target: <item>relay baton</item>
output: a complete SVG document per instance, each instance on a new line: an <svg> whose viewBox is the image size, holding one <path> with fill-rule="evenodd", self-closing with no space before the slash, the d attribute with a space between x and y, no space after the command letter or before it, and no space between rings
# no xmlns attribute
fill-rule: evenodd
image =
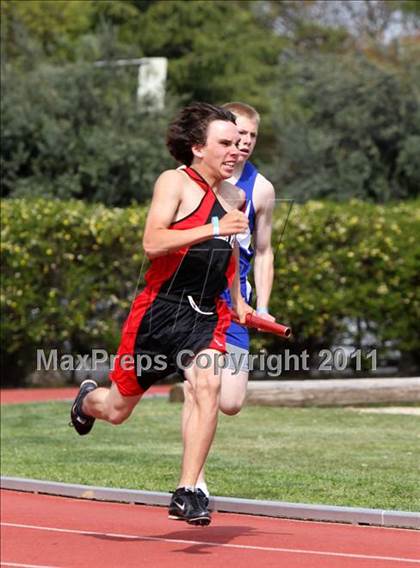
<svg viewBox="0 0 420 568"><path fill-rule="evenodd" d="M288 339L291 335L291 328L275 322L263 318L253 314L247 314L246 319L245 326L250 328L254 328L274 334ZM240 323L239 319L235 313L231 312L233 322Z"/></svg>

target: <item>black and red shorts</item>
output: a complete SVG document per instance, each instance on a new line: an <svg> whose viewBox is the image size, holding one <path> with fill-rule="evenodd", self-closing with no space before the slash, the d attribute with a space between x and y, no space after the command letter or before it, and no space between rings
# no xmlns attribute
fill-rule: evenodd
<svg viewBox="0 0 420 568"><path fill-rule="evenodd" d="M141 395L153 384L180 369L179 363L187 364L189 355L198 353L204 349L213 349L222 353L226 352L225 334L231 320L229 308L223 299L200 301L189 296L182 298L165 294L159 294L157 290L146 288L135 300L123 328L121 341L110 377L123 396Z"/></svg>

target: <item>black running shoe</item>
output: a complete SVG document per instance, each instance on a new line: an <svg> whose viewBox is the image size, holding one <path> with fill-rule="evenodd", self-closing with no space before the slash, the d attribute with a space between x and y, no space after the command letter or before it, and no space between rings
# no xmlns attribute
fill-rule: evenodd
<svg viewBox="0 0 420 568"><path fill-rule="evenodd" d="M196 490L198 499L203 509L208 510L209 504L209 499L204 492L204 491L199 488Z"/></svg>
<svg viewBox="0 0 420 568"><path fill-rule="evenodd" d="M197 492L183 488L179 488L173 493L169 507L169 518L176 520L185 520L188 524L205 526L209 525L211 521L211 516L208 510L203 507L198 497Z"/></svg>
<svg viewBox="0 0 420 568"><path fill-rule="evenodd" d="M87 435L91 430L95 421L95 417L88 416L82 412L82 407L83 401L87 394L97 388L98 384L94 380L88 379L81 383L79 391L72 406L70 415L71 417L71 421L69 425L75 428L79 435Z"/></svg>

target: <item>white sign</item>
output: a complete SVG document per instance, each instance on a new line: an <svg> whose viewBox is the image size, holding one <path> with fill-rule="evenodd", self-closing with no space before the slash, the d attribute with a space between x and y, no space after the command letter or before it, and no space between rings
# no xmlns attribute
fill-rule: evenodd
<svg viewBox="0 0 420 568"><path fill-rule="evenodd" d="M150 58L142 58L138 73L138 79L137 100L142 107L152 110L161 110L164 108L165 92L165 88L167 73L167 59L163 57L154 57Z"/></svg>

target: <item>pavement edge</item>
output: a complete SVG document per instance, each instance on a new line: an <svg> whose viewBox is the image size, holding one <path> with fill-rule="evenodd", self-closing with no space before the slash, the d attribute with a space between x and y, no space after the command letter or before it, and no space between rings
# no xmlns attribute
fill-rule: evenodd
<svg viewBox="0 0 420 568"><path fill-rule="evenodd" d="M388 510L307 504L220 497L210 497L210 508L215 511L302 520L335 522L344 523L372 525L376 526L415 529L420 529L420 513ZM1 476L1 489L12 490L60 496L105 501L160 506L169 506L170 493L91 486L40 480Z"/></svg>

